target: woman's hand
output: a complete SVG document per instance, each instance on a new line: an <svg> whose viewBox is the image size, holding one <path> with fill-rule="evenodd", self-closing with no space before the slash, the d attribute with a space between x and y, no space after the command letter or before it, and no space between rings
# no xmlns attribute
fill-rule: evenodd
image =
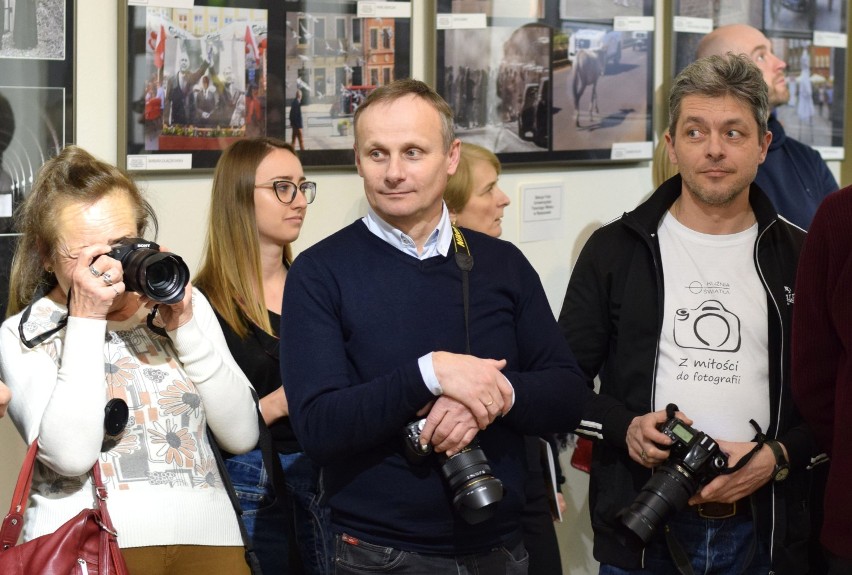
<svg viewBox="0 0 852 575"><path fill-rule="evenodd" d="M146 308L151 309L157 304L157 311L166 332L173 331L184 325L191 319L193 314L192 305L192 287L191 282L188 282L184 289L184 295L181 301L169 305L151 300L142 294L140 300ZM167 252L170 250L164 246L160 246L159 252Z"/></svg>
<svg viewBox="0 0 852 575"><path fill-rule="evenodd" d="M115 300L125 291L125 285L123 281L123 269L121 263L107 255L112 249L108 244L95 244L81 249L71 272L70 299L68 303L70 316L105 320Z"/></svg>
<svg viewBox="0 0 852 575"><path fill-rule="evenodd" d="M184 296L182 300L174 304L164 304L150 299L143 295L139 299L146 308L151 309L156 305L157 307L157 313L164 328L168 332L173 331L187 323L192 317L193 313L192 306L192 287L191 282L188 282L184 289Z"/></svg>

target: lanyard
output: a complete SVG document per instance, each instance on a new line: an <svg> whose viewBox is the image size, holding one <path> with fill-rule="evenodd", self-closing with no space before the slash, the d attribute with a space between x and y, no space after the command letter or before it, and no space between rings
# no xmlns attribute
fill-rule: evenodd
<svg viewBox="0 0 852 575"><path fill-rule="evenodd" d="M453 240L455 251L455 261L462 273L462 283L464 314L466 345L466 353L470 355L469 305L469 272L473 266L473 259L468 245L460 229L452 225L453 236Z"/></svg>

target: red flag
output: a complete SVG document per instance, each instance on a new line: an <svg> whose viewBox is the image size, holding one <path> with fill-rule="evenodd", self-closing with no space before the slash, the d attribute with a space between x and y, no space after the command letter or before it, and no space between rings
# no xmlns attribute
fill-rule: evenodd
<svg viewBox="0 0 852 575"><path fill-rule="evenodd" d="M257 49L252 32L250 26L247 26L245 36L245 53L252 56L256 61L258 58Z"/></svg>
<svg viewBox="0 0 852 575"><path fill-rule="evenodd" d="M165 33L163 25L160 25L160 30L159 35L157 40L157 44L154 53L154 61L155 65L158 69L162 68L164 64L165 42Z"/></svg>

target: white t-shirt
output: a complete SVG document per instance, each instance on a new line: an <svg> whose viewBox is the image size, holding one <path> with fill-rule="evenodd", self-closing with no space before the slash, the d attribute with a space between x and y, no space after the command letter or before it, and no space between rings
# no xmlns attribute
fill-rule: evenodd
<svg viewBox="0 0 852 575"><path fill-rule="evenodd" d="M659 241L665 280L664 309L654 403L655 410L664 409L668 403L676 403L681 411L694 421L693 427L717 439L733 441L751 441L756 433L749 420L754 419L765 433L769 423L768 340L767 295L755 268L753 252L757 234L757 224L742 232L724 235L703 234L687 228L667 212L659 229Z"/></svg>

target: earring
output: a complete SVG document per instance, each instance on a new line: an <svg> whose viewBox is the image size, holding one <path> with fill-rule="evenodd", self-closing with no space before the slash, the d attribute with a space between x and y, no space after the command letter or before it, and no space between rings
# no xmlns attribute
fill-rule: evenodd
<svg viewBox="0 0 852 575"><path fill-rule="evenodd" d="M52 267L50 266L48 266L45 270L47 274L52 275L54 274L54 271Z"/></svg>

